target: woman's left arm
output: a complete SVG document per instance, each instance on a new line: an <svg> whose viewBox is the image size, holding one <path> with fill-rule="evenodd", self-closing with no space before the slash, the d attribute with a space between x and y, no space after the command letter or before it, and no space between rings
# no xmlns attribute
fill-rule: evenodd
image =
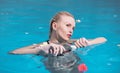
<svg viewBox="0 0 120 73"><path fill-rule="evenodd" d="M89 44L87 45L91 45L103 43L107 41L107 39L103 37L99 37L91 40L87 40L89 41Z"/></svg>
<svg viewBox="0 0 120 73"><path fill-rule="evenodd" d="M107 41L107 39L103 37L99 37L94 39L89 40L88 38L88 40L85 38L81 38L75 41L74 39L75 42L76 43L74 43L77 48L79 48L89 46L91 45L103 43Z"/></svg>

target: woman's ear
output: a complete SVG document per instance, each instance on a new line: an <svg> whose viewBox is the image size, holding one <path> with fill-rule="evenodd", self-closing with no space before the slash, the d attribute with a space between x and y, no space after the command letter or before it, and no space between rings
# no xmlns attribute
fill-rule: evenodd
<svg viewBox="0 0 120 73"><path fill-rule="evenodd" d="M53 22L52 26L53 30L56 30L57 28L57 23L55 22Z"/></svg>

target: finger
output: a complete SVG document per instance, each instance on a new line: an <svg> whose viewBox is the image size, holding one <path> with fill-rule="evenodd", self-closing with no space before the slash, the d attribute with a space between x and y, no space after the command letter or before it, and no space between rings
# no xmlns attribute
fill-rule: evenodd
<svg viewBox="0 0 120 73"><path fill-rule="evenodd" d="M82 42L84 43L85 47L89 45L89 41L85 38L82 38Z"/></svg>
<svg viewBox="0 0 120 73"><path fill-rule="evenodd" d="M79 42L82 46L83 47L87 46L86 45L84 37L83 39L82 37L79 41Z"/></svg>
<svg viewBox="0 0 120 73"><path fill-rule="evenodd" d="M76 41L75 43L74 43L77 48L79 47Z"/></svg>
<svg viewBox="0 0 120 73"><path fill-rule="evenodd" d="M89 45L89 41L86 39L85 43L88 45Z"/></svg>
<svg viewBox="0 0 120 73"><path fill-rule="evenodd" d="M53 51L54 49L53 53L55 56L57 49L57 47L55 45L54 47Z"/></svg>
<svg viewBox="0 0 120 73"><path fill-rule="evenodd" d="M77 43L79 47L83 47L81 40L80 38L77 42Z"/></svg>
<svg viewBox="0 0 120 73"><path fill-rule="evenodd" d="M49 53L52 54L53 53L53 49L52 45L49 49Z"/></svg>
<svg viewBox="0 0 120 73"><path fill-rule="evenodd" d="M54 44L51 43L49 49L49 53L52 54L54 53Z"/></svg>
<svg viewBox="0 0 120 73"><path fill-rule="evenodd" d="M61 46L62 48L62 52L63 54L65 50L66 51L65 47Z"/></svg>
<svg viewBox="0 0 120 73"><path fill-rule="evenodd" d="M79 41L78 39L75 43L75 44L77 48L81 48L82 46L79 42Z"/></svg>
<svg viewBox="0 0 120 73"><path fill-rule="evenodd" d="M80 38L79 43L81 46L82 47L86 47L87 46L86 41L86 39L84 38Z"/></svg>
<svg viewBox="0 0 120 73"><path fill-rule="evenodd" d="M63 52L63 47L61 46L58 47L60 48L59 53L62 54Z"/></svg>
<svg viewBox="0 0 120 73"><path fill-rule="evenodd" d="M59 49L60 51L59 45L58 47L56 47L55 55L56 57L59 53Z"/></svg>
<svg viewBox="0 0 120 73"><path fill-rule="evenodd" d="M53 52L54 56L57 56L59 54L60 50L60 46L58 45L54 45L54 54Z"/></svg>

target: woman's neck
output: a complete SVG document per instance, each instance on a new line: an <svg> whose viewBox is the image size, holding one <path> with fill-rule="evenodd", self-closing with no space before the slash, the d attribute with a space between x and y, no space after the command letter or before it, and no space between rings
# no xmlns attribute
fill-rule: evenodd
<svg viewBox="0 0 120 73"><path fill-rule="evenodd" d="M64 40L58 39L54 37L52 37L49 39L49 43L66 43L66 41Z"/></svg>
<svg viewBox="0 0 120 73"><path fill-rule="evenodd" d="M54 31L52 34L51 32L51 37L49 39L49 43L57 43L61 44L62 43L66 43L67 41L58 36L57 35Z"/></svg>

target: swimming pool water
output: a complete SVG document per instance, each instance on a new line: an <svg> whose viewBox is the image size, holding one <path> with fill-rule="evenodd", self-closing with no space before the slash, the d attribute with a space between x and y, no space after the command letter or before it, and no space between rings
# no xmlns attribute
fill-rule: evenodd
<svg viewBox="0 0 120 73"><path fill-rule="evenodd" d="M100 45L87 47L89 49L88 52L85 51L81 53L80 54L78 50L78 54L88 67L88 71L84 72L87 73L120 73L120 69L119 71L120 65L120 46L117 45L120 44L120 2L116 0L98 0L100 1L94 0L0 0L0 73L43 73L41 72L49 73L49 71L45 69L45 67L41 61L44 58L40 56L30 55L10 55L9 56L8 51L14 50L14 49L29 45L36 43L39 43L48 39L49 31L49 23L51 18L56 12L61 11L67 11L71 13L75 16L76 20L81 20L81 22L80 23L76 23L76 27L73 35L72 38L76 38L85 37L89 39L101 36L105 37L109 40L105 43Z"/></svg>

